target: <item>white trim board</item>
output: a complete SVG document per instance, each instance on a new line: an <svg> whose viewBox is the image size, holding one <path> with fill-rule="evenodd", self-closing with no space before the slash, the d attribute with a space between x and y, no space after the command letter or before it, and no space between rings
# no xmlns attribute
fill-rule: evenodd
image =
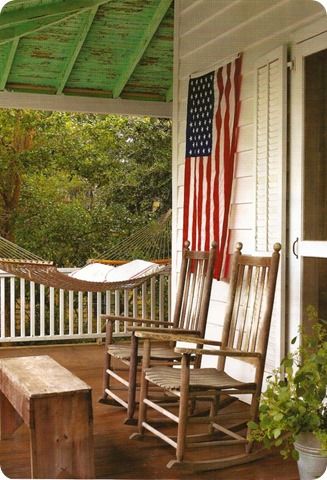
<svg viewBox="0 0 327 480"><path fill-rule="evenodd" d="M73 112L111 114L145 116L150 116L164 118L172 118L172 103L165 102L140 101L121 99L114 99L74 96L26 93L6 92L0 92L0 108L18 108L38 110Z"/></svg>

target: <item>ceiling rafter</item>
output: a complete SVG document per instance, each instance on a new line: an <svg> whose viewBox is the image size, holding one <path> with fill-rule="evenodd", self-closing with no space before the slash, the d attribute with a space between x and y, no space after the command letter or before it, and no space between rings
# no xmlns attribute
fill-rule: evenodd
<svg viewBox="0 0 327 480"><path fill-rule="evenodd" d="M17 49L19 41L19 39L15 39L8 45L9 49L8 50L7 57L3 66L0 76L0 90L4 90L5 87L9 76L14 59Z"/></svg>
<svg viewBox="0 0 327 480"><path fill-rule="evenodd" d="M80 29L73 45L72 51L66 64L61 77L59 84L58 83L56 94L61 94L71 73L72 70L90 29L98 9L98 5L89 11L83 14L84 16Z"/></svg>
<svg viewBox="0 0 327 480"><path fill-rule="evenodd" d="M142 37L138 43L135 49L130 56L126 61L126 66L120 75L114 87L113 92L113 98L118 98L121 94L126 84L127 84L137 65L143 56L147 48L158 28L173 0L160 0L159 4L151 20L148 24L144 32Z"/></svg>
<svg viewBox="0 0 327 480"><path fill-rule="evenodd" d="M23 23L29 20L35 20L41 17L44 19L48 17L55 16L60 12L62 14L68 14L76 11L77 10L81 11L87 9L95 7L95 6L107 3L112 0L61 0L61 1L49 4L43 4L31 7L23 8L16 10L4 10L0 16L0 29L19 23Z"/></svg>
<svg viewBox="0 0 327 480"><path fill-rule="evenodd" d="M66 11L55 12L53 11L50 15L50 9L54 6L48 6L49 13L39 17L35 14L34 18L27 17L25 20L15 21L11 24L8 18L2 18L4 17L8 17L10 12L9 13L0 15L0 44L12 41L25 35L33 33L51 25L56 24L73 16L78 15L93 8L98 7L103 4L107 3L112 0L75 0L68 2L75 5L74 9L66 7ZM33 10L33 7L24 9L22 11ZM34 7L35 10L41 10L41 7ZM78 7L78 5L85 5L82 7Z"/></svg>

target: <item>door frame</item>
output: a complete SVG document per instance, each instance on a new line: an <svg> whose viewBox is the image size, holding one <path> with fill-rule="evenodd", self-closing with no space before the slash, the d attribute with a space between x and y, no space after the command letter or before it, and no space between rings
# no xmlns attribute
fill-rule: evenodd
<svg viewBox="0 0 327 480"><path fill-rule="evenodd" d="M292 47L293 68L291 74L290 115L290 160L289 183L289 215L288 288L288 350L290 346L290 340L298 334L298 329L302 322L303 315L302 300L302 287L303 257L327 258L327 241L303 241L303 216L302 216L304 201L304 108L304 61L306 57L319 51L327 49L327 30L305 40L300 41Z"/></svg>

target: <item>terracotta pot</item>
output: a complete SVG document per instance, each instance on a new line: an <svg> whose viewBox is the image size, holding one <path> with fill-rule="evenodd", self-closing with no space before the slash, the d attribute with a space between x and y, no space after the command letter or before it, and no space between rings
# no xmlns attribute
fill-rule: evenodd
<svg viewBox="0 0 327 480"><path fill-rule="evenodd" d="M294 445L295 449L298 451L299 455L298 465L300 480L312 480L317 479L322 476L325 471L327 467L327 457L323 457L320 453L321 449L319 440L311 433L306 432L298 435L298 436Z"/></svg>

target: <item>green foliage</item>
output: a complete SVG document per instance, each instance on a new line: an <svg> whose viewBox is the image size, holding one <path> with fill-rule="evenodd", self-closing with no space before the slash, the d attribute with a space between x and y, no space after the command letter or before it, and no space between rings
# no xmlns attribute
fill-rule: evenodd
<svg viewBox="0 0 327 480"><path fill-rule="evenodd" d="M0 167L2 171L2 182L0 186L0 234L45 258L54 261L59 266L83 265L88 258L94 258L171 207L171 121L146 118L121 117L110 115L92 115L6 110L0 110ZM156 211L153 207L154 203L160 207Z"/></svg>
<svg viewBox="0 0 327 480"><path fill-rule="evenodd" d="M262 395L259 413L259 422L249 422L250 439L264 443L265 447L275 446L280 448L281 455L285 458L291 455L297 459L297 452L293 449L293 444L297 435L302 432L311 432L321 441L322 453L327 455L327 408L325 402L327 382L327 336L324 328L320 323L315 323L312 328L312 335L302 334L301 346L294 352L287 355L281 365L268 380L268 388ZM317 320L317 313L313 307L309 307L307 312L310 319Z"/></svg>

